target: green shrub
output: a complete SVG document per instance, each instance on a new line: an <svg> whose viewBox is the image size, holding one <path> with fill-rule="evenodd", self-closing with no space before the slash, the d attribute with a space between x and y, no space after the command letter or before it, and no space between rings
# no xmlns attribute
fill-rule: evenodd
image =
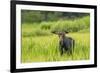
<svg viewBox="0 0 100 73"><path fill-rule="evenodd" d="M50 35L50 32L44 30L38 29L36 30L34 31L36 32L34 32L36 36L43 36Z"/></svg>
<svg viewBox="0 0 100 73"><path fill-rule="evenodd" d="M55 25L52 26L51 30L54 31L65 31L72 32L76 32L83 29L89 28L90 24L90 17L88 15L87 17L79 18L81 19L69 20L63 20L57 21Z"/></svg>
<svg viewBox="0 0 100 73"><path fill-rule="evenodd" d="M49 30L51 27L51 22L42 22L40 25L41 30L42 29Z"/></svg>
<svg viewBox="0 0 100 73"><path fill-rule="evenodd" d="M22 27L22 36L25 36L23 37L28 36L40 36L49 35L52 33L50 32L56 31L60 31L75 32L79 32L80 30L84 30L85 32L85 29L89 29L90 27L90 17L89 16L85 16L87 17L80 18L73 20L62 20L50 22L45 22L30 24L23 24Z"/></svg>

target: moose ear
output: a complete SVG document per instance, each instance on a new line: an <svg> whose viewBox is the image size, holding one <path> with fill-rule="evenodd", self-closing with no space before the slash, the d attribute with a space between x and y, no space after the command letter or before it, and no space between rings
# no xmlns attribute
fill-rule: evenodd
<svg viewBox="0 0 100 73"><path fill-rule="evenodd" d="M67 34L70 32L67 31L63 31Z"/></svg>
<svg viewBox="0 0 100 73"><path fill-rule="evenodd" d="M51 33L55 34L59 34L58 33L57 31L51 31Z"/></svg>

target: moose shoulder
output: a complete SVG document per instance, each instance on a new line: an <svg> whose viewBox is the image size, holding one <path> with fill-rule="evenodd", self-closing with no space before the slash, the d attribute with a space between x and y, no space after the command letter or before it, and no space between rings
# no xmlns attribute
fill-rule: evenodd
<svg viewBox="0 0 100 73"><path fill-rule="evenodd" d="M64 52L68 52L68 54L72 54L75 42L74 39L73 39L70 37L66 36L66 33L69 33L67 32L52 32L58 35L59 37L59 47L61 56Z"/></svg>

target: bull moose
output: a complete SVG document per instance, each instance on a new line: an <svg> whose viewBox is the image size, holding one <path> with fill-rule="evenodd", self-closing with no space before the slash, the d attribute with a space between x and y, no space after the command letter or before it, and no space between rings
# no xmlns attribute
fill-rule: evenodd
<svg viewBox="0 0 100 73"><path fill-rule="evenodd" d="M58 35L59 37L59 45L60 53L62 56L64 52L68 52L68 54L72 54L74 50L74 48L75 40L70 37L69 37L65 35L69 32L51 32Z"/></svg>

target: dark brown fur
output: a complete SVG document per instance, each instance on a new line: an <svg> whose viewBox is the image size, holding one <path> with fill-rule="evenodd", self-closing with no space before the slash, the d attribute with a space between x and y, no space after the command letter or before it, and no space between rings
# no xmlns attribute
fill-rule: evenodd
<svg viewBox="0 0 100 73"><path fill-rule="evenodd" d="M65 32L54 32L55 34L58 34L59 37L59 49L60 49L60 53L62 55L64 52L68 52L68 54L72 54L73 51L74 45L75 44L75 41L72 38L65 35L66 33ZM68 32L67 33L68 33Z"/></svg>

